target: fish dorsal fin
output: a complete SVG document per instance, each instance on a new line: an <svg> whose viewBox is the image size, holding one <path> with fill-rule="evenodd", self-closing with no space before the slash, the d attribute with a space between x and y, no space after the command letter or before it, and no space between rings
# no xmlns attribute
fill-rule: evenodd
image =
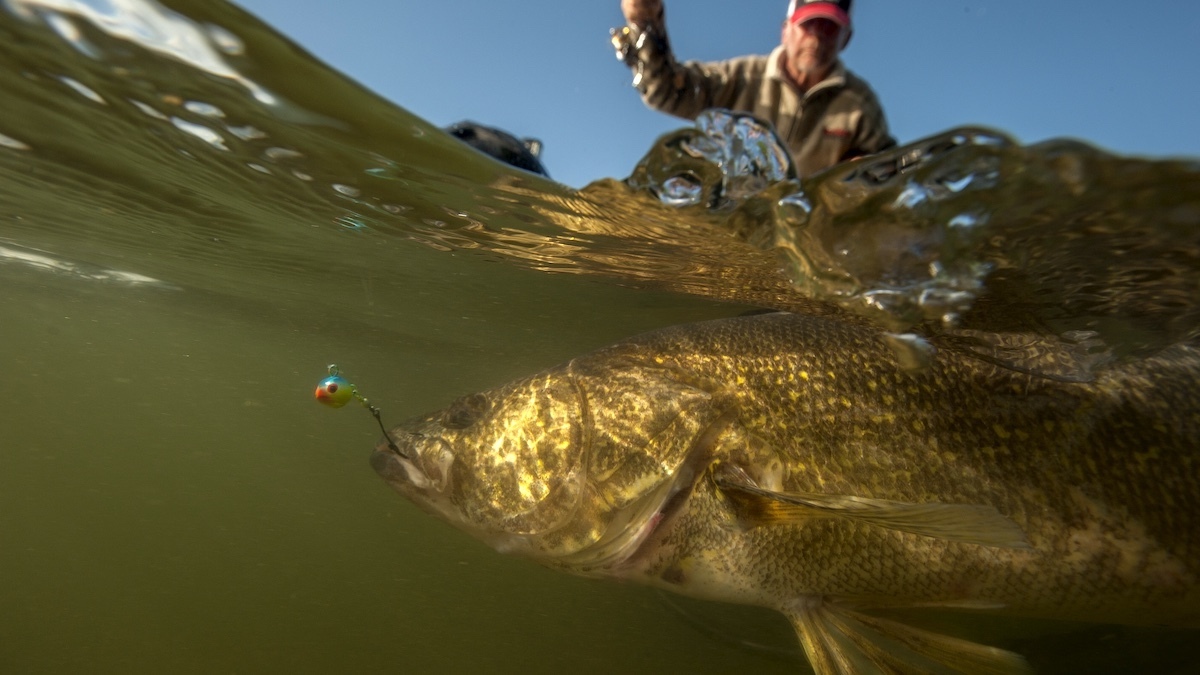
<svg viewBox="0 0 1200 675"><path fill-rule="evenodd" d="M986 675L1019 675L1033 672L1024 658L1012 652L920 629L898 622L870 616L811 598L803 598L796 606L783 609L795 629L816 675L854 675L904 673L922 673Z"/></svg>
<svg viewBox="0 0 1200 675"><path fill-rule="evenodd" d="M799 522L816 518L843 518L895 530L953 541L1005 548L1030 549L1024 534L1018 526L991 506L971 504L926 503L918 504L851 496L815 493L774 491L760 488L740 470L726 467L715 476L716 484L735 502L740 522L747 527L752 527Z"/></svg>

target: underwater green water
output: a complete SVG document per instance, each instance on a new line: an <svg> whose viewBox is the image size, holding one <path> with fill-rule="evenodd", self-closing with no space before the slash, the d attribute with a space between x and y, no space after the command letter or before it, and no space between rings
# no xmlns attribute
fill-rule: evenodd
<svg viewBox="0 0 1200 675"><path fill-rule="evenodd" d="M240 10L217 2L173 2L134 37L119 33L130 17L87 15L84 4L13 2L0 18L0 359L8 384L0 411L0 673L251 673L400 672L647 673L804 672L788 626L771 612L678 601L687 618L653 590L570 577L505 557L425 514L389 490L366 463L379 431L365 409L328 410L313 403L312 389L335 361L392 423L632 334L664 325L738 314L774 289L780 274L767 255L743 245L712 243L706 220L688 222L695 239L655 245L653 227L642 238L612 237L613 223L646 207L631 195L616 203L590 198L485 159L316 63ZM1183 673L1191 662L1180 635L1095 627L1068 639L1028 638L1024 628L986 626L1052 670L1072 672L1085 661L1100 672L1148 662ZM747 636L777 652L738 646Z"/></svg>
<svg viewBox="0 0 1200 675"><path fill-rule="evenodd" d="M412 287L444 299L441 325L392 332L345 325L318 310L255 314L216 299L194 302L171 293L107 287L6 267L1 294L7 315L0 332L6 370L22 382L19 395L8 397L0 424L4 546L0 558L0 670L7 672L458 672L511 662L541 673L588 663L620 667L613 646L636 650L661 669L695 658L698 668L722 650L677 621L648 591L574 579L499 555L425 515L386 488L365 461L379 433L365 410L327 411L311 401L312 389L328 361L340 362L391 419L443 403L463 391L540 367L642 327L716 314L714 309L656 296L625 304L620 292L569 280L538 293L517 274L475 260L463 265L447 256L442 278ZM562 315L586 306L615 308L569 319ZM357 282L350 302L366 304ZM595 642L580 643L580 634L599 631ZM477 286L485 278L498 290Z"/></svg>

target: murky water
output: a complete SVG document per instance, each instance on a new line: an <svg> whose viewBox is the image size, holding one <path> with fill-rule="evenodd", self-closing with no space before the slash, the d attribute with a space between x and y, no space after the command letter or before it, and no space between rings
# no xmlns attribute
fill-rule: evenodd
<svg viewBox="0 0 1200 675"><path fill-rule="evenodd" d="M390 420L399 420L644 329L743 312L748 306L802 308L812 297L900 328L933 321L976 341L983 356L1020 368L1022 350L979 335L1036 322L1053 348L1070 355L1063 377L1084 377L1096 359L1122 358L1195 334L1200 202L1195 165L1119 160L1077 146L1015 147L993 132L962 130L797 187L785 174L731 182L668 139L652 150L629 183L600 182L580 192L495 164L293 50L287 41L233 6L204 2L8 0L0 17L0 359L8 378L0 430L0 672L713 672L793 672L802 667L783 619L756 610L685 603L683 614L651 590L566 577L496 553L422 513L390 491L365 463L379 431L365 410L323 410L310 397L328 362L337 362ZM1191 663L1178 635L1095 627L1064 641L1026 638L1026 627L987 627L1008 634L1036 663L1068 673L1081 663L1185 669ZM738 646L747 635L784 653Z"/></svg>

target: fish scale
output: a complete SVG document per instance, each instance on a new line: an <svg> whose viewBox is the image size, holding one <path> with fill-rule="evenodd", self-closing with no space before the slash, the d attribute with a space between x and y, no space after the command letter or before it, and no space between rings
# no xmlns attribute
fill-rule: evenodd
<svg viewBox="0 0 1200 675"><path fill-rule="evenodd" d="M372 460L398 491L499 548L577 574L637 580L691 596L771 607L789 616L816 671L825 674L875 667L915 673L934 667L967 672L1021 672L1027 667L1020 656L873 616L871 610L937 607L1056 619L1189 626L1200 623L1200 486L1195 459L1200 435L1200 351L1186 343L1100 371L1091 382L1062 381L1053 362L1046 375L1013 371L986 361L956 341L932 339L937 353L924 368L903 367L892 342L879 329L834 317L779 313L680 326L638 336L482 395L488 403L469 424L447 429L440 411L394 429L401 454L381 444ZM587 468L562 478L573 490L551 490L538 501L503 501L512 488L483 481L498 434L511 436L534 420L578 410L579 435L541 446L539 452L564 453L555 466ZM547 532L506 530L472 514L477 499L497 510L572 514ZM423 488L427 459L448 447L457 470L474 478L436 490ZM547 393L538 397L512 395L531 386Z"/></svg>

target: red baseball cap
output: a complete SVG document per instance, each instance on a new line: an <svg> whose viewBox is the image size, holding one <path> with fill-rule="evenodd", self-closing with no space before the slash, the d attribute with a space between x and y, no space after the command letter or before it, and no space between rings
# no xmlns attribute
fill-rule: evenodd
<svg viewBox="0 0 1200 675"><path fill-rule="evenodd" d="M832 21L842 28L841 42L838 50L845 48L849 41L853 31L850 15L852 0L790 0L787 13L787 21L791 23L800 23L817 18L824 18Z"/></svg>
<svg viewBox="0 0 1200 675"><path fill-rule="evenodd" d="M851 23L850 12L851 0L839 0L835 1L825 0L790 0L787 15L789 22L797 23L816 18L826 18L846 29L851 29Z"/></svg>

